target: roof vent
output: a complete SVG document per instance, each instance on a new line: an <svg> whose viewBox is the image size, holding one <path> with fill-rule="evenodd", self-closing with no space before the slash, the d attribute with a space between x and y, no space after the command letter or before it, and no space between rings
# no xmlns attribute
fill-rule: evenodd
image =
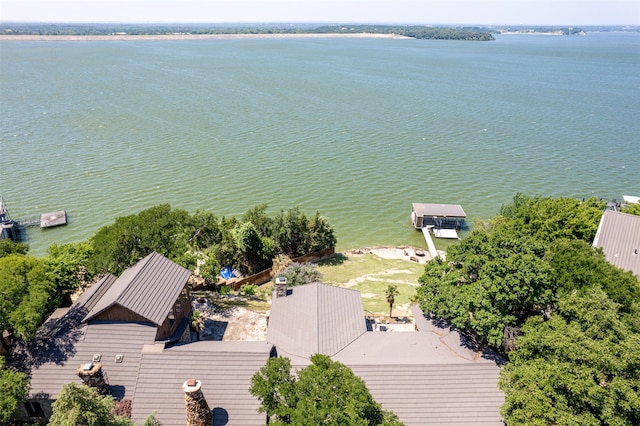
<svg viewBox="0 0 640 426"><path fill-rule="evenodd" d="M123 361L124 355L122 354L117 354L115 357L115 362L118 363L122 363Z"/></svg>
<svg viewBox="0 0 640 426"><path fill-rule="evenodd" d="M94 354L93 357L93 362L100 362L101 360L101 354Z"/></svg>

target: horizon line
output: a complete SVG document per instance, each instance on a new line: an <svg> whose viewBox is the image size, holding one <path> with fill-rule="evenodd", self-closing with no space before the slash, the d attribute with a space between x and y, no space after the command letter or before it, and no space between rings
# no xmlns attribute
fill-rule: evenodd
<svg viewBox="0 0 640 426"><path fill-rule="evenodd" d="M504 23L485 24L475 23L427 23L405 22L377 22L373 21L365 22L333 21L232 21L218 22L196 21L39 21L17 20L4 20L0 19L0 24L22 24L43 25L47 24L86 25L171 25L369 25L392 26L462 26L485 27L513 26L518 27L621 27L636 28L640 29L640 24L556 24L542 23L538 24Z"/></svg>

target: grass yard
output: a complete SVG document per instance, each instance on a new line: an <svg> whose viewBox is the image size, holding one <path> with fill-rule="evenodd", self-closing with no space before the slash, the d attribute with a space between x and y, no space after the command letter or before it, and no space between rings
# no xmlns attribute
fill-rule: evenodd
<svg viewBox="0 0 640 426"><path fill-rule="evenodd" d="M390 284L396 285L400 293L396 298L395 305L407 305L414 294L418 283L418 279L424 271L424 265L400 259L385 259L373 254L339 254L318 264L322 276L322 283L333 284L354 289L361 292L365 311L376 313L389 313L389 307L386 301L385 291Z"/></svg>

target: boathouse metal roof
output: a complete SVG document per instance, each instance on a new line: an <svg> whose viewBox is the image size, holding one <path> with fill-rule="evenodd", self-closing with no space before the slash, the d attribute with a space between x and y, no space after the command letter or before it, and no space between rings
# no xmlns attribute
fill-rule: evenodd
<svg viewBox="0 0 640 426"><path fill-rule="evenodd" d="M440 204L418 203L412 203L413 210L418 216L423 217L453 218L466 218L466 214L461 205L451 204Z"/></svg>
<svg viewBox="0 0 640 426"><path fill-rule="evenodd" d="M594 247L602 248L605 258L612 264L626 271L630 271L635 275L640 277L640 216L633 215L610 210L605 210L602 216L593 244Z"/></svg>
<svg viewBox="0 0 640 426"><path fill-rule="evenodd" d="M124 307L159 326L163 323L178 296L186 284L191 272L156 252L153 252L128 269L114 282L106 293L86 316L85 321L93 319L113 306L118 305Z"/></svg>

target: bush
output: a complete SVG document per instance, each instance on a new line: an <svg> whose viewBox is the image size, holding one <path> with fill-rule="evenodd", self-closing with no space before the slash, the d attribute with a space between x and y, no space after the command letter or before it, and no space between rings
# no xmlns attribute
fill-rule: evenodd
<svg viewBox="0 0 640 426"><path fill-rule="evenodd" d="M254 284L243 284L241 287L240 291L240 295L251 296L255 295L256 293L257 286Z"/></svg>

